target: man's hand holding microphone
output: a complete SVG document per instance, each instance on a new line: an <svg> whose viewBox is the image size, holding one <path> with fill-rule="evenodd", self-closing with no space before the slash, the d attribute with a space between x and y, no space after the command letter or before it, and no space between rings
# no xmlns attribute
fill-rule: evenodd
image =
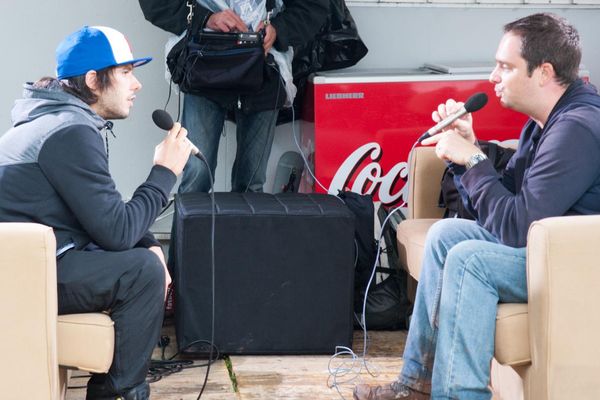
<svg viewBox="0 0 600 400"><path fill-rule="evenodd" d="M180 123L174 123L168 131L166 136L161 143L158 144L155 149L154 160L154 165L161 165L171 170L175 175L179 176L182 172L185 165L194 147L191 142L187 139L187 130L182 127Z"/></svg>
<svg viewBox="0 0 600 400"><path fill-rule="evenodd" d="M452 162L456 164L469 166L474 156L483 154L481 150L476 144L477 140L472 125L473 121L471 113L480 110L487 102L487 96L483 93L477 93L468 99L466 103L458 102L452 99L447 100L446 103L440 104L437 109L432 114L432 119L438 124L424 134L418 141L423 145L435 145L436 154L440 159Z"/></svg>

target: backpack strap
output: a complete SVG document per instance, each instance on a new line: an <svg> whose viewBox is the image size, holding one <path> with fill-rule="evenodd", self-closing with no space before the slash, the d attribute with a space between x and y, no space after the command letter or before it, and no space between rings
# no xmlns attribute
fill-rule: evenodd
<svg viewBox="0 0 600 400"><path fill-rule="evenodd" d="M487 151L484 151L488 157L491 161L494 166L496 163L498 151L498 146L496 143L492 142L485 142L487 146Z"/></svg>

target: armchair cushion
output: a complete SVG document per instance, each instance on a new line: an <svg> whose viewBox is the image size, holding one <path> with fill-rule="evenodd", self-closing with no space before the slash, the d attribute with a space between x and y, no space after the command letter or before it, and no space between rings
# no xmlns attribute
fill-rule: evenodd
<svg viewBox="0 0 600 400"><path fill-rule="evenodd" d="M104 373L108 371L112 363L114 348L114 323L108 315L101 313L86 313L84 314L76 314L62 315L58 317L57 336L58 361L61 366L97 373Z"/></svg>
<svg viewBox="0 0 600 400"><path fill-rule="evenodd" d="M440 219L434 218L428 218L426 219L407 219L398 225L396 234L400 264L405 267L411 276L418 282L422 265L422 260L424 249L425 238L430 227Z"/></svg>
<svg viewBox="0 0 600 400"><path fill-rule="evenodd" d="M503 303L498 305L496 320L495 353L496 360L501 364L515 366L526 365L531 363L531 357L529 344L528 307L526 303L521 304L513 303Z"/></svg>

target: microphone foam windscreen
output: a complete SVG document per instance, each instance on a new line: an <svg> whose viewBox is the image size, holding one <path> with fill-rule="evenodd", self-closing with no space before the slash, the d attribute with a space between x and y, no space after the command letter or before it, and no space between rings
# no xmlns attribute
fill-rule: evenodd
<svg viewBox="0 0 600 400"><path fill-rule="evenodd" d="M166 130L170 130L173 126L174 125L172 117L165 111L161 109L156 109L152 114L152 119L155 124L160 128Z"/></svg>
<svg viewBox="0 0 600 400"><path fill-rule="evenodd" d="M477 111L484 107L487 103L488 97L485 93L480 92L471 96L466 102L464 106L465 110L470 113Z"/></svg>

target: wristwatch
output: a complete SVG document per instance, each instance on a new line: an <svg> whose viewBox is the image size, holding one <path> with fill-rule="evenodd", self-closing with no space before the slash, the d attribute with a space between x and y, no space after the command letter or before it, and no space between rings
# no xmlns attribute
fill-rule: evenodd
<svg viewBox="0 0 600 400"><path fill-rule="evenodd" d="M483 153L474 153L469 159L465 165L466 169L470 169L477 164L489 158Z"/></svg>

